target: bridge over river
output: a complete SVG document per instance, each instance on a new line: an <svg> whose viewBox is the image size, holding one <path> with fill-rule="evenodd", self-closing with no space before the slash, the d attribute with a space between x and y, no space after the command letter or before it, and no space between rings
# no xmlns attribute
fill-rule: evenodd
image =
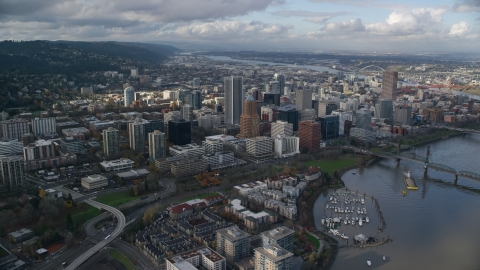
<svg viewBox="0 0 480 270"><path fill-rule="evenodd" d="M353 147L344 147L348 149L356 152L356 153L375 156L382 158L392 159L396 161L398 166L401 159L410 160L416 162L420 162L424 164L424 177L428 176L428 168L430 168L447 173L454 174L454 183L457 184L458 176L469 178L475 180L480 180L480 174L474 172L466 171L458 171L453 168L443 164L433 163L429 162L430 146L428 146L426 157L421 156L414 153L400 152L374 152L361 149Z"/></svg>

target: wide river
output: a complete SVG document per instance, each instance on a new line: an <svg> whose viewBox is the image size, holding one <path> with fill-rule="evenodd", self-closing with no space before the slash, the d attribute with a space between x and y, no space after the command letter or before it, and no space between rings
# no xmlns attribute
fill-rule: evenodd
<svg viewBox="0 0 480 270"><path fill-rule="evenodd" d="M368 268L366 261L371 258L373 269L447 269L476 270L480 269L480 182L459 177L457 186L453 184L453 175L429 169L428 177L424 180L422 163L403 160L397 168L392 160L383 160L368 168L353 169L344 174L343 179L347 188L371 195L377 198L387 225L383 233L379 234L380 238L389 236L394 241L376 248L341 248L332 269L336 270ZM465 170L480 173L480 135L468 135L464 137L457 137L432 143L430 162L444 164L454 168L458 171ZM371 222L362 227L349 225L338 228L339 232L346 233L351 238L360 233L374 237L380 224L376 209L368 199L365 205ZM314 214L317 229L321 229L321 219L325 214L324 205L331 195L331 191L320 196L314 205ZM402 196L401 190L405 190L403 170L410 171L419 188L417 191L408 191L407 196ZM411 150L425 157L427 145ZM326 215L342 215L328 212Z"/></svg>

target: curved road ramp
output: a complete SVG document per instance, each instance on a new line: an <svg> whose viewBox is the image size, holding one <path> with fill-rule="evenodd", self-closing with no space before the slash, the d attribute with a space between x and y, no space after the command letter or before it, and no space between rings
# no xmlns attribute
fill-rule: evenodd
<svg viewBox="0 0 480 270"><path fill-rule="evenodd" d="M126 223L125 217L121 212L121 211L113 207L91 200L86 200L85 202L95 207L100 209L104 209L112 213L116 217L118 221L116 229L108 236L103 240L99 242L94 246L84 253L64 269L71 270L76 269L83 263L115 239L123 230L125 226L125 221Z"/></svg>

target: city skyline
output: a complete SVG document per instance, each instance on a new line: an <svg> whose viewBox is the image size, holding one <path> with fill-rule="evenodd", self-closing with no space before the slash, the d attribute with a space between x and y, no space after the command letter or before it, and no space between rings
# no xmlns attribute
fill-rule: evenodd
<svg viewBox="0 0 480 270"><path fill-rule="evenodd" d="M14 1L2 0L0 6L0 40L36 40L134 41L171 44L176 43L187 43L204 48L219 49L299 50L303 49L319 51L338 50L393 52L478 52L477 44L480 38L480 4L479 0L403 1L384 1L370 0L361 2L349 0L336 1L330 0L243 0L234 0L227 2L220 0L170 2L166 0L133 2L123 1L108 2L103 0L99 1L51 0L39 2L30 0Z"/></svg>

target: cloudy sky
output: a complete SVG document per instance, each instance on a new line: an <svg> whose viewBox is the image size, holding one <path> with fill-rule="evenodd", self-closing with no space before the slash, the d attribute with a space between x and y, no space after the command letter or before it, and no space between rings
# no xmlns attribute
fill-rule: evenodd
<svg viewBox="0 0 480 270"><path fill-rule="evenodd" d="M185 42L226 49L242 49L277 50L303 49L323 51L334 50L378 51L389 52L480 52L480 0L309 0L37 0L0 0L0 39L31 40L36 39L102 41L108 40L146 42Z"/></svg>

